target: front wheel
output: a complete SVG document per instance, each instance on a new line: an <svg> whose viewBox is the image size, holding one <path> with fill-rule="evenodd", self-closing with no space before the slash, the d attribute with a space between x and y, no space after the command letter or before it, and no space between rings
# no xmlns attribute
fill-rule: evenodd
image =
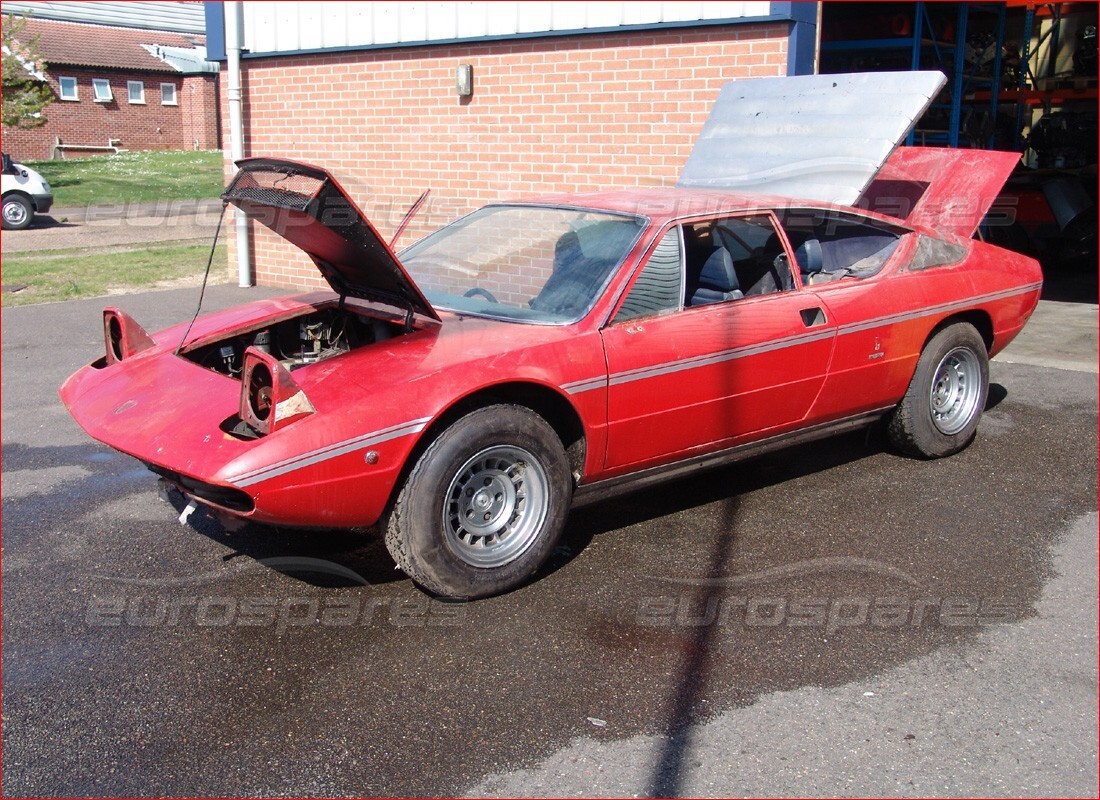
<svg viewBox="0 0 1100 800"><path fill-rule="evenodd" d="M385 522L386 545L397 564L419 585L438 596L459 599L483 597L510 590L525 581L551 554L563 529L568 510L571 482L568 464L560 438L542 417L521 406L497 405L471 412L443 432L428 448L413 467Z"/></svg>
<svg viewBox="0 0 1100 800"><path fill-rule="evenodd" d="M888 435L894 445L908 454L926 458L937 458L953 454L965 448L974 437L988 394L988 357L984 342L974 327L966 323L956 323L944 328L934 335L924 348L905 396L894 411L888 426Z"/></svg>
<svg viewBox="0 0 1100 800"><path fill-rule="evenodd" d="M22 230L30 225L33 215L33 209L29 200L21 195L16 194L2 198L2 230Z"/></svg>

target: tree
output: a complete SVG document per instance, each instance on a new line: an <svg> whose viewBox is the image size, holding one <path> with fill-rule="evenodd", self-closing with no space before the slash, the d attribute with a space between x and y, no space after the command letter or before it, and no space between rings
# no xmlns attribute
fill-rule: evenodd
<svg viewBox="0 0 1100 800"><path fill-rule="evenodd" d="M5 126L31 128L44 124L46 119L41 112L54 99L54 95L44 76L46 65L37 51L38 36L22 38L27 19L8 14L2 19L2 121Z"/></svg>

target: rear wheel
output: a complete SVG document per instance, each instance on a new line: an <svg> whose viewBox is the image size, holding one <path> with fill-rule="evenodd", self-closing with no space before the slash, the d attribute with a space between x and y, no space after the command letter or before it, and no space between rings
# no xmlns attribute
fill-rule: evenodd
<svg viewBox="0 0 1100 800"><path fill-rule="evenodd" d="M451 598L478 598L499 593L519 586L545 561L558 541L567 516L571 483L568 464L560 439L544 418L521 406L497 405L471 412L443 432L420 457L402 488L385 523L387 547L396 562L416 583L434 594Z"/></svg>
<svg viewBox="0 0 1100 800"><path fill-rule="evenodd" d="M893 413L888 426L888 435L894 445L908 454L926 458L936 458L950 455L965 448L974 437L988 395L988 357L984 342L974 327L966 323L956 323L942 329L931 338L921 355L906 394Z"/></svg>
<svg viewBox="0 0 1100 800"><path fill-rule="evenodd" d="M33 209L29 200L24 196L16 194L4 197L2 203L2 229L7 230L20 230L29 226L33 216Z"/></svg>

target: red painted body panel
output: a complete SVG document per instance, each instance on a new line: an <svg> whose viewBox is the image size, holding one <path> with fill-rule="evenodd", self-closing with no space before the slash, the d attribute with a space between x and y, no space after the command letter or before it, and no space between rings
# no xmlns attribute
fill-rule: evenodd
<svg viewBox="0 0 1100 800"><path fill-rule="evenodd" d="M864 194L863 200L870 208L895 214L911 225L925 227L943 235L967 238L973 234L998 196L1003 185L1020 161L1019 153L966 149L951 150L942 148L899 147L892 154ZM903 184L910 184L913 189L912 196L905 191Z"/></svg>
<svg viewBox="0 0 1100 800"><path fill-rule="evenodd" d="M805 418L826 376L836 328L828 324L807 329L799 313L802 308L815 305L799 293L785 293L690 309L674 314L611 326L603 332L610 375L608 444L605 477L652 466L670 458L737 443L757 433Z"/></svg>
<svg viewBox="0 0 1100 800"><path fill-rule="evenodd" d="M372 345L294 371L293 376L317 411L270 436L245 442L218 427L238 411L241 383L172 354L177 337L166 331L155 337L164 344L108 369L84 368L63 385L60 395L78 422L95 438L138 458L209 483L245 488L254 498L256 520L318 526L364 526L375 522L390 494L397 475L422 431L460 399L502 383L526 383L567 396L559 387L605 373L599 334L579 334L570 328L521 325L445 315L445 325L431 325L389 342ZM336 302L328 292L255 304L256 314L241 314L236 310L213 316L236 327L256 327L271 316ZM590 447L601 440L606 408L601 392L588 392L572 402L587 424ZM201 341L219 321L208 318L193 340ZM367 464L363 456L368 449L378 453L377 463Z"/></svg>
<svg viewBox="0 0 1100 800"><path fill-rule="evenodd" d="M331 174L313 165L273 158L247 158L237 162L238 171L222 195L222 199L237 206L249 216L298 247L310 257L333 289L341 293L363 298L387 298L419 313L438 320L438 316L390 248L364 214Z"/></svg>
<svg viewBox="0 0 1100 800"><path fill-rule="evenodd" d="M109 366L90 365L73 375L60 390L62 399L80 425L95 438L166 470L215 486L240 489L256 506L244 515L262 521L304 526L366 526L379 519L412 459L461 405L480 393L490 400L506 387L524 386L576 414L584 433L584 460L578 483L592 483L809 426L890 407L904 394L921 349L934 329L947 318L971 318L990 339L995 354L1020 330L1036 304L1042 279L1035 261L981 243L949 239L966 254L957 263L909 271L918 234L906 235L884 268L870 278L855 277L617 324L607 322L653 241L673 222L744 210L821 204L709 191L648 190L540 198L541 203L645 214L649 226L591 311L575 324L558 325L503 322L442 312L440 322L417 317L412 331L293 370L293 378L316 410L263 437L246 440L222 430L240 408L241 382L187 360L185 354L221 338L337 304L329 291L254 303L197 320L180 355L174 353L185 328L181 325L153 335L155 346ZM347 309L396 322L404 319L402 312L350 299Z"/></svg>

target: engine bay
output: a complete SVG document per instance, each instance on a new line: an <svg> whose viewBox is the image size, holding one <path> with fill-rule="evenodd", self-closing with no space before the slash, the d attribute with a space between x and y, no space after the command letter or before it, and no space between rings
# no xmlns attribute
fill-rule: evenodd
<svg viewBox="0 0 1100 800"><path fill-rule="evenodd" d="M183 357L201 366L237 379L241 377L245 350L250 346L274 356L290 371L378 342L400 335L404 328L398 324L336 307L320 309L312 313L276 321L229 336L182 353Z"/></svg>

